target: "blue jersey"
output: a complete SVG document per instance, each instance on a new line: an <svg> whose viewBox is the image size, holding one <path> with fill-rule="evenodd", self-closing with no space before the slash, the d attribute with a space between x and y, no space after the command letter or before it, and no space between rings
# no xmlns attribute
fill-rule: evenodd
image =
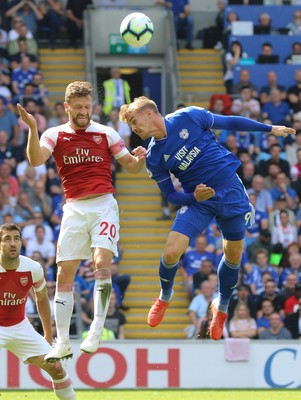
<svg viewBox="0 0 301 400"><path fill-rule="evenodd" d="M167 135L164 139L156 140L153 137L148 148L146 163L147 168L151 177L158 183L168 179L171 172L178 178L182 186L184 192L193 192L196 186L201 183L205 184L217 190L228 185L235 175L240 163L239 159L224 147L219 144L211 130L214 123L214 117L212 113L204 109L196 107L188 107L177 111L168 115L164 118Z"/></svg>

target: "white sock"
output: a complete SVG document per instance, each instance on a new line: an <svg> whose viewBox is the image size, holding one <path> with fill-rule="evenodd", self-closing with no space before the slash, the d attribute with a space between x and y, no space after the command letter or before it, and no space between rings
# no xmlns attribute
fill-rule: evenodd
<svg viewBox="0 0 301 400"><path fill-rule="evenodd" d="M54 299L54 313L56 322L57 332L57 342L69 342L69 336L71 317L73 312L74 302L74 296L72 291L68 292L57 292Z"/></svg>
<svg viewBox="0 0 301 400"><path fill-rule="evenodd" d="M76 398L75 393L68 373L64 378L57 380L52 379L52 383L54 392L59 399L62 400L75 400Z"/></svg>
<svg viewBox="0 0 301 400"><path fill-rule="evenodd" d="M111 279L96 279L95 282L93 294L94 304L94 318L90 328L91 333L95 332L99 334L101 333L103 328L108 309L112 288L112 283Z"/></svg>

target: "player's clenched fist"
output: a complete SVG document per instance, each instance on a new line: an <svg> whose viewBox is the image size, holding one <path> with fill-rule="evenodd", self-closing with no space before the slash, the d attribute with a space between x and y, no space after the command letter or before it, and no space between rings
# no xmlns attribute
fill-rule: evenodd
<svg viewBox="0 0 301 400"><path fill-rule="evenodd" d="M209 187L204 184L201 184L197 185L194 191L194 196L197 201L203 201L207 200L215 195L215 190L210 187Z"/></svg>

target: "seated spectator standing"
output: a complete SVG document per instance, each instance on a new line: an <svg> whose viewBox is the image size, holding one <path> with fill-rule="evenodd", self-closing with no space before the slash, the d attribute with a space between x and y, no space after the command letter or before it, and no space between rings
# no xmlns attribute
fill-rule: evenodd
<svg viewBox="0 0 301 400"><path fill-rule="evenodd" d="M283 326L283 322L282 322L280 314L276 312L273 312L269 318L270 322L270 326L259 333L259 339L278 340L287 340L292 339L292 336L288 329Z"/></svg>
<svg viewBox="0 0 301 400"><path fill-rule="evenodd" d="M15 69L12 73L12 86L14 94L19 96L24 94L24 87L26 83L31 82L33 81L33 77L37 72L37 70L31 67L31 62L29 57L28 56L24 56L21 61L21 65L20 67Z"/></svg>
<svg viewBox="0 0 301 400"><path fill-rule="evenodd" d="M173 0L166 1L164 0L156 0L155 4L163 6L172 11L174 19L176 35L178 40L184 36L186 40L186 49L192 50L193 48L192 44L193 38L193 27L194 21L192 16L190 7L189 0L181 0L183 1Z"/></svg>
<svg viewBox="0 0 301 400"><path fill-rule="evenodd" d="M18 52L15 53L9 56L10 67L13 71L14 70L21 67L21 62L23 57L29 57L30 61L30 66L35 69L39 68L38 67L38 59L37 55L28 53L26 46L27 45L26 41L27 40L23 38L19 38L16 42L18 45Z"/></svg>
<svg viewBox="0 0 301 400"><path fill-rule="evenodd" d="M260 64L275 64L279 63L279 55L273 54L273 47L271 43L267 42L265 43L263 43L261 47L261 52L258 56L257 59L257 63Z"/></svg>
<svg viewBox="0 0 301 400"><path fill-rule="evenodd" d="M93 5L92 0L67 0L66 9L66 26L68 34L69 42L70 46L74 48L77 47L78 40L82 41L83 37L84 20L83 19L84 12L89 5Z"/></svg>

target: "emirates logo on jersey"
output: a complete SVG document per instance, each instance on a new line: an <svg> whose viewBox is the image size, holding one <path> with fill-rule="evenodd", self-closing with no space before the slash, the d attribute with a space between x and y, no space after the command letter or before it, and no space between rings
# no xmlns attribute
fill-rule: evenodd
<svg viewBox="0 0 301 400"><path fill-rule="evenodd" d="M93 135L92 138L93 140L96 144L100 144L102 141L102 136L97 136Z"/></svg>
<svg viewBox="0 0 301 400"><path fill-rule="evenodd" d="M20 280L20 282L22 286L26 286L28 283L28 277L21 277Z"/></svg>

